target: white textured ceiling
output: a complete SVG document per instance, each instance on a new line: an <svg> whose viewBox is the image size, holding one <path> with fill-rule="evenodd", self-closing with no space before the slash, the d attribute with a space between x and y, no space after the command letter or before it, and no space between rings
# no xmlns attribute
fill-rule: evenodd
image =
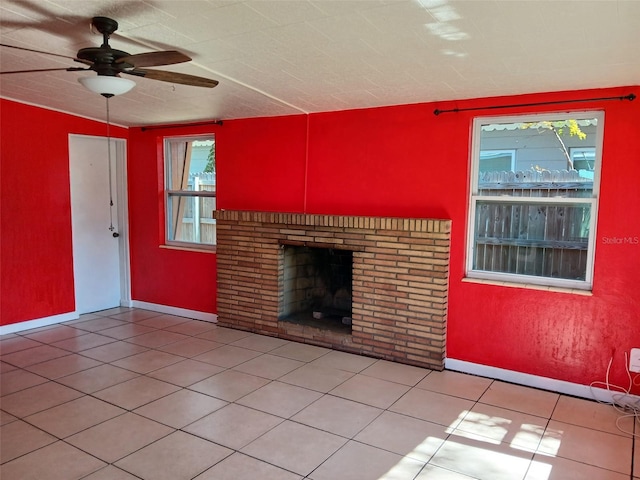
<svg viewBox="0 0 640 480"><path fill-rule="evenodd" d="M514 94L640 84L640 0L573 1L415 0L145 0L2 0L0 7L0 42L74 57L79 48L101 45L101 35L90 33L90 18L103 15L119 21L119 30L110 38L111 47L133 54L156 50L178 49L194 59L190 63L159 68L217 79L220 83L214 90L131 77L138 84L131 92L110 100L111 121L126 126L279 115ZM105 116L105 99L84 89L76 80L93 72L58 72L0 75L0 96L103 120ZM78 66L74 61L0 47L0 71Z"/></svg>

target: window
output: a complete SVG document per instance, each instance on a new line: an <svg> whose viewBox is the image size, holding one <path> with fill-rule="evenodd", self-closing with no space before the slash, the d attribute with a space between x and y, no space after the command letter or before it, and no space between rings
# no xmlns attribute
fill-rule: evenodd
<svg viewBox="0 0 640 480"><path fill-rule="evenodd" d="M600 112L576 112L571 113L508 117L476 118L473 125L472 168L466 276L473 278L587 289L592 287L597 202L604 114ZM513 152L508 170L508 155L499 152Z"/></svg>
<svg viewBox="0 0 640 480"><path fill-rule="evenodd" d="M480 152L479 163L479 168L480 172L497 171L510 171L514 169L515 165L515 150L483 150Z"/></svg>
<svg viewBox="0 0 640 480"><path fill-rule="evenodd" d="M206 136L165 138L164 145L165 180L166 228L167 245L175 245L209 247L216 244L216 227L213 212L216 208L215 157L215 140L213 135Z"/></svg>
<svg viewBox="0 0 640 480"><path fill-rule="evenodd" d="M591 147L581 148L583 147L573 147L569 149L571 159L573 164L573 168L577 170L582 177L588 177L592 179L595 165L595 157L596 153L595 148Z"/></svg>

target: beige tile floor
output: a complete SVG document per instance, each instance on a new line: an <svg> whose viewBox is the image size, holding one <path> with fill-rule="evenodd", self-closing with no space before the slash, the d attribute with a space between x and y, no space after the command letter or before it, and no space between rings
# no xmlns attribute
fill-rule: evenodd
<svg viewBox="0 0 640 480"><path fill-rule="evenodd" d="M0 477L4 480L48 479L124 480L128 479L267 480L471 480L640 480L640 442L616 427L617 414L611 407L584 400L449 371L437 372L220 327L214 324L137 309L119 308L82 316L78 321L7 335L0 340ZM640 434L640 425L627 418L621 427Z"/></svg>

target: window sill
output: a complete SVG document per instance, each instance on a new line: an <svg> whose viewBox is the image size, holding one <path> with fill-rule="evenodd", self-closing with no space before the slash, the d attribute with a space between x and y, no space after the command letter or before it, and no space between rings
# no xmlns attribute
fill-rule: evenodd
<svg viewBox="0 0 640 480"><path fill-rule="evenodd" d="M200 248L194 247L175 245L159 245L159 248L164 249L172 250L187 251L199 253L212 254L216 254L216 246L214 245L207 247Z"/></svg>
<svg viewBox="0 0 640 480"><path fill-rule="evenodd" d="M462 282L467 283L473 283L506 287L530 289L551 292L565 293L586 296L592 296L592 291L580 289L563 287L549 286L533 284L513 282L499 281L467 277L462 279Z"/></svg>

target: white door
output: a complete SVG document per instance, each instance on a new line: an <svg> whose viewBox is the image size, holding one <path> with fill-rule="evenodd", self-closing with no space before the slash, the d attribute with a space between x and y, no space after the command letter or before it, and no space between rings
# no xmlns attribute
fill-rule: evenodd
<svg viewBox="0 0 640 480"><path fill-rule="evenodd" d="M119 200L125 206L122 196L126 190L122 184L124 165L124 140L111 139L110 164L108 160L109 152L107 138L69 135L70 179L73 251L76 312L80 314L112 308L121 305L123 294L126 290L122 284L122 267L127 268L122 262L122 248L125 241L119 219L122 208L119 208Z"/></svg>

